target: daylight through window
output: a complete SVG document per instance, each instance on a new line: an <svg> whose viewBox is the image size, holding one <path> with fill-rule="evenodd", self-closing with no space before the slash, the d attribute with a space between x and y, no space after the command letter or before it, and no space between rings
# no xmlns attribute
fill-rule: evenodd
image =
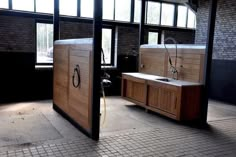
<svg viewBox="0 0 236 157"><path fill-rule="evenodd" d="M53 61L53 24L39 23L38 22L36 26L37 28L37 36L36 34L37 40L37 63L52 63Z"/></svg>

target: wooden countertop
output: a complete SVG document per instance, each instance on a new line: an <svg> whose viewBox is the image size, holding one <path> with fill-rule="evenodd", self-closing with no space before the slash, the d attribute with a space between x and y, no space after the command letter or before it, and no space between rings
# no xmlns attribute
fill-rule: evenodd
<svg viewBox="0 0 236 157"><path fill-rule="evenodd" d="M124 76L132 77L140 79L145 79L146 81L154 83L157 82L161 83L166 84L177 86L195 86L204 85L200 83L189 82L187 81L175 80L171 78L164 77L155 75L151 75L142 73L122 73L123 77ZM170 80L168 82L159 80L157 79L166 79Z"/></svg>

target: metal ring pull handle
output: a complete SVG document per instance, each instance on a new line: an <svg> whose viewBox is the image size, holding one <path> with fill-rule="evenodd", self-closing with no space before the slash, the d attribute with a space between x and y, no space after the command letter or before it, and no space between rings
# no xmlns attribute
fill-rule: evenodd
<svg viewBox="0 0 236 157"><path fill-rule="evenodd" d="M80 74L80 65L79 67L78 63L74 69L74 71L72 79L73 86L76 88L80 88L81 81ZM77 78L78 80L76 84L75 82L75 78L77 74Z"/></svg>

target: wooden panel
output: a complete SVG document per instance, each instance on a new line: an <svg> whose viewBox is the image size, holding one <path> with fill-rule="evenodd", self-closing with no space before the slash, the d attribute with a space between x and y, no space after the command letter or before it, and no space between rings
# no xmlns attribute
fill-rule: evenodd
<svg viewBox="0 0 236 157"><path fill-rule="evenodd" d="M77 39L73 40L64 40L56 41L54 45L54 81L53 100L54 104L76 123L82 130L88 134L91 134L91 120L92 116L91 109L91 103L92 95L91 97L92 72L91 74L92 68L92 40L88 39ZM78 64L80 68L80 87L76 89L73 85L72 81L74 73L74 67L75 69ZM75 79L78 79L76 72L75 74Z"/></svg>
<svg viewBox="0 0 236 157"><path fill-rule="evenodd" d="M163 88L160 88L158 94L159 100L158 98L158 103L160 107L160 109L167 112L175 115L176 114L177 102L177 93L174 91L167 90Z"/></svg>
<svg viewBox="0 0 236 157"><path fill-rule="evenodd" d="M126 85L126 97L127 97L139 102L145 103L145 99L146 93L145 84L143 83L136 82L127 80Z"/></svg>
<svg viewBox="0 0 236 157"><path fill-rule="evenodd" d="M55 104L56 104L62 109L66 112L68 112L68 87L67 89L68 83L68 60L69 46L55 45L54 48L54 71L53 92L53 100Z"/></svg>
<svg viewBox="0 0 236 157"><path fill-rule="evenodd" d="M155 75L168 77L172 78L173 76L168 59L168 58L170 54L173 66L177 65L176 66L176 68L179 74L178 75L178 79L181 80L195 82L202 82L203 78L204 55L204 49L186 49L178 48L177 58L175 58L176 54L174 49L168 49L169 55L164 48L141 48L140 51L141 52L140 57L140 72L143 73Z"/></svg>
<svg viewBox="0 0 236 157"><path fill-rule="evenodd" d="M70 61L69 68L69 113L74 120L89 131L91 127L91 106L90 102L91 94L91 85L90 81L91 76L91 72L90 68L91 68L90 64L91 64L90 60L91 56L91 52L90 51L83 48L82 51L80 47L76 47L74 46L70 48L70 52L69 63ZM73 86L72 79L76 65L79 65L80 69L80 74L81 84L80 88L76 88Z"/></svg>
<svg viewBox="0 0 236 157"><path fill-rule="evenodd" d="M185 53L179 52L176 60L175 53L170 53L170 54L172 61L174 67L176 62L176 68L178 72L178 79L192 82L201 82L201 77L199 76L202 76L201 73L202 72L201 67L202 69L201 63L202 65L201 58L201 54L191 53ZM171 71L171 67L169 63L168 65L168 68L167 77L172 77L173 75Z"/></svg>
<svg viewBox="0 0 236 157"><path fill-rule="evenodd" d="M147 105L151 107L157 108L161 110L169 113L172 114L176 115L177 113L177 95L177 91L168 89L168 85L164 86L160 86L156 85L157 86L149 86L148 91L148 103Z"/></svg>
<svg viewBox="0 0 236 157"><path fill-rule="evenodd" d="M198 120L200 117L200 110L201 98L201 94L202 86L193 86L191 87L183 87L182 92L182 100L181 105L182 103L181 110L181 119L186 120Z"/></svg>
<svg viewBox="0 0 236 157"><path fill-rule="evenodd" d="M155 50L157 49L140 49L140 63L139 70L141 73L152 74L162 76L166 75L165 74L165 67L166 57L164 52L159 52Z"/></svg>

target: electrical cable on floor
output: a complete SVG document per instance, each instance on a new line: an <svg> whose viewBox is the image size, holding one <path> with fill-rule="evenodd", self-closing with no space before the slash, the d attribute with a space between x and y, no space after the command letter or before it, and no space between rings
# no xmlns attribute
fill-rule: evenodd
<svg viewBox="0 0 236 157"><path fill-rule="evenodd" d="M104 126L106 118L106 106L107 108L106 103L106 98L105 94L104 85L106 83L110 83L110 81L106 79L108 79L110 77L109 74L106 73L104 69L104 74L101 79L101 87L103 98L103 104L104 106L103 113L101 113L102 118L103 117L101 122L101 118L100 117L100 122L101 126ZM104 64L106 64L105 61L105 55L103 49L101 49L102 59Z"/></svg>
<svg viewBox="0 0 236 157"><path fill-rule="evenodd" d="M106 98L104 88L102 89L103 99L103 103L104 107L103 112L103 117L102 121L101 126L104 126L106 118Z"/></svg>

